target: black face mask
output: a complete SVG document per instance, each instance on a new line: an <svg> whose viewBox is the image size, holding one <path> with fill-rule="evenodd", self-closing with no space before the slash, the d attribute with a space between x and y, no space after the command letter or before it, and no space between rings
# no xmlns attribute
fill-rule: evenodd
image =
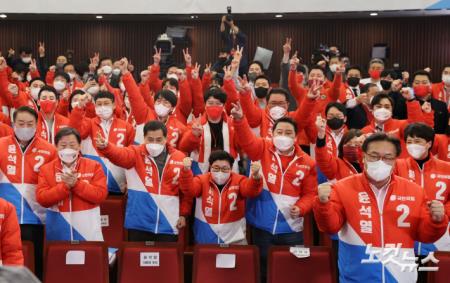
<svg viewBox="0 0 450 283"><path fill-rule="evenodd" d="M347 80L348 85L352 87L356 87L358 86L360 82L360 78L354 77L349 77Z"/></svg>
<svg viewBox="0 0 450 283"><path fill-rule="evenodd" d="M256 88L255 89L255 93L258 98L264 98L266 97L268 92L268 88L262 87L258 87Z"/></svg>
<svg viewBox="0 0 450 283"><path fill-rule="evenodd" d="M344 123L344 119L334 118L330 119L327 119L327 123L328 127L332 129L332 130L336 130L340 129L343 125Z"/></svg>
<svg viewBox="0 0 450 283"><path fill-rule="evenodd" d="M383 80L381 80L380 83L384 91L385 90L390 90L392 83L391 81Z"/></svg>

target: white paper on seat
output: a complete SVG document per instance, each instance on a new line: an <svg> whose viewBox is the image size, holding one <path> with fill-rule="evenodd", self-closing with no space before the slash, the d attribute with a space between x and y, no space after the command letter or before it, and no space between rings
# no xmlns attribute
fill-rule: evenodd
<svg viewBox="0 0 450 283"><path fill-rule="evenodd" d="M236 264L236 255L234 254L217 254L216 257L216 268L235 268Z"/></svg>
<svg viewBox="0 0 450 283"><path fill-rule="evenodd" d="M85 263L85 251L73 250L66 252L66 265L84 265Z"/></svg>
<svg viewBox="0 0 450 283"><path fill-rule="evenodd" d="M305 258L310 257L310 250L309 248L301 247L290 247L290 253L292 254L298 258Z"/></svg>
<svg viewBox="0 0 450 283"><path fill-rule="evenodd" d="M159 252L141 252L140 255L140 266L142 267L146 267L150 266L159 267L160 265L159 256L160 256Z"/></svg>
<svg viewBox="0 0 450 283"><path fill-rule="evenodd" d="M254 61L258 61L262 63L265 70L266 70L269 68L271 61L273 53L273 51L265 48L261 47L258 46L255 53L254 60Z"/></svg>
<svg viewBox="0 0 450 283"><path fill-rule="evenodd" d="M109 215L101 215L101 227L108 227L109 225Z"/></svg>

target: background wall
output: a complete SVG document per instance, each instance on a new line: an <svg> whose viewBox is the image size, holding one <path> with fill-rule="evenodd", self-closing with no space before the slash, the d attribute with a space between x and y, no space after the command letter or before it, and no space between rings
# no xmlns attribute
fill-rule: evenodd
<svg viewBox="0 0 450 283"><path fill-rule="evenodd" d="M389 67L395 62L412 72L420 68L431 67L434 80L440 80L440 73L443 65L450 64L450 17L423 17L419 18L392 18L304 20L295 20L237 21L237 25L248 35L248 44L247 51L252 59L257 45L274 50L269 76L274 80L278 80L279 72L279 63L282 56L282 47L285 37L293 37L293 50L298 50L300 55L308 62L312 52L320 43L337 44L350 56L352 63L357 63L365 68L370 56L373 43L387 43L391 50L391 56L387 63ZM143 69L152 61L153 46L157 35L164 32L167 25L188 25L193 27L190 33L192 44L191 50L194 59L203 65L215 59L221 46L219 31L219 21L181 22L145 21L147 22L70 21L0 21L0 49L5 55L9 47L17 49L24 45L35 47L37 55L37 41L45 41L49 61L54 62L57 55L71 49L75 51L74 58L75 63L88 58L96 51L115 58L125 56L129 58L139 71ZM175 58L181 62L182 58L181 48L175 48Z"/></svg>

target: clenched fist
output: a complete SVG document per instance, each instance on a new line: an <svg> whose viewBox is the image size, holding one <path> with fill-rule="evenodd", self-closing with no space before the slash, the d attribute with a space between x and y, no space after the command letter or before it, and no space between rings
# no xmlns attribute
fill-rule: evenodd
<svg viewBox="0 0 450 283"><path fill-rule="evenodd" d="M318 185L318 193L319 199L321 203L327 203L329 200L331 193L331 189L332 191L330 184L326 183L325 183Z"/></svg>

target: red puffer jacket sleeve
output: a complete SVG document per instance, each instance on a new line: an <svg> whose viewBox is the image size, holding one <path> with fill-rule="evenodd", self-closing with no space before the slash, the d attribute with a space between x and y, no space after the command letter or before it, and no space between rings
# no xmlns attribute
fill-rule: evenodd
<svg viewBox="0 0 450 283"><path fill-rule="evenodd" d="M0 209L4 217L1 222L0 240L1 238L1 259L3 265L24 265L24 260L22 252L22 244L21 240L20 227L18 221L15 207L10 203L2 199L0 201Z"/></svg>
<svg viewBox="0 0 450 283"><path fill-rule="evenodd" d="M72 189L72 192L82 199L93 204L98 205L105 200L108 194L107 185L107 180L102 168L101 164L95 161L94 175L90 182L83 181L79 180Z"/></svg>
<svg viewBox="0 0 450 283"><path fill-rule="evenodd" d="M160 66L158 65L152 65L150 69L149 83L150 87L151 90L156 93L160 90L162 89L162 80L159 79L160 70Z"/></svg>
<svg viewBox="0 0 450 283"><path fill-rule="evenodd" d="M52 206L63 200L68 198L70 193L70 188L64 183L59 183L55 186L51 186L47 180L47 178L55 178L54 161L41 167L38 177L38 183L36 191L36 199L38 203L42 206L47 208Z"/></svg>
<svg viewBox="0 0 450 283"><path fill-rule="evenodd" d="M179 178L180 196L180 215L183 216L187 216L191 214L192 207L193 203L193 199L191 194L189 192L190 188L192 185L193 179L193 175L191 170L187 170L181 169L180 180Z"/></svg>
<svg viewBox="0 0 450 283"><path fill-rule="evenodd" d="M334 234L338 232L344 224L346 220L344 209L341 201L339 197L334 188L332 188L330 199L327 203L321 203L318 196L314 201L313 208L314 216L320 231L330 234Z"/></svg>

